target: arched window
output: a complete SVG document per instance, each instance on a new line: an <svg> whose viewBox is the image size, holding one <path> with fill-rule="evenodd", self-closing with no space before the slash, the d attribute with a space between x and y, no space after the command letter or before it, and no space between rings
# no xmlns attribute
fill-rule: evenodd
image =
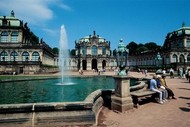
<svg viewBox="0 0 190 127"><path fill-rule="evenodd" d="M188 54L187 58L187 62L190 62L190 54Z"/></svg>
<svg viewBox="0 0 190 127"><path fill-rule="evenodd" d="M168 54L166 57L165 64L170 64L170 59Z"/></svg>
<svg viewBox="0 0 190 127"><path fill-rule="evenodd" d="M186 43L186 47L190 47L190 39L188 38L187 37Z"/></svg>
<svg viewBox="0 0 190 127"><path fill-rule="evenodd" d="M102 48L102 55L106 55L106 47L104 45Z"/></svg>
<svg viewBox="0 0 190 127"><path fill-rule="evenodd" d="M18 61L18 53L15 51L14 51L10 54L11 58L11 61Z"/></svg>
<svg viewBox="0 0 190 127"><path fill-rule="evenodd" d="M177 55L175 53L172 57L172 62L176 63L177 61Z"/></svg>
<svg viewBox="0 0 190 127"><path fill-rule="evenodd" d="M86 56L86 52L87 52L86 46L83 46L82 49L82 55L85 56Z"/></svg>
<svg viewBox="0 0 190 127"><path fill-rule="evenodd" d="M2 51L0 55L0 61L8 61L8 53L4 51Z"/></svg>
<svg viewBox="0 0 190 127"><path fill-rule="evenodd" d="M18 32L14 31L13 33L12 31L11 38L11 42L16 43L18 43Z"/></svg>
<svg viewBox="0 0 190 127"><path fill-rule="evenodd" d="M97 54L97 46L93 45L92 48L92 56L96 56Z"/></svg>
<svg viewBox="0 0 190 127"><path fill-rule="evenodd" d="M32 57L32 61L39 61L40 59L39 53L37 52L33 52Z"/></svg>
<svg viewBox="0 0 190 127"><path fill-rule="evenodd" d="M179 60L179 62L184 63L185 59L184 61L184 55L180 55Z"/></svg>
<svg viewBox="0 0 190 127"><path fill-rule="evenodd" d="M6 43L4 42L8 42L8 32L7 31L3 31L1 34L1 42Z"/></svg>
<svg viewBox="0 0 190 127"><path fill-rule="evenodd" d="M22 53L22 61L28 61L29 59L29 53L25 51Z"/></svg>

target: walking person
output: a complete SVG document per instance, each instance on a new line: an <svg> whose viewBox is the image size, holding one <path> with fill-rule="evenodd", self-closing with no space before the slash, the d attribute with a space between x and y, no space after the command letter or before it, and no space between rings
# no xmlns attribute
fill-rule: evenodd
<svg viewBox="0 0 190 127"><path fill-rule="evenodd" d="M171 67L169 73L170 71L170 78L174 78L174 71Z"/></svg>

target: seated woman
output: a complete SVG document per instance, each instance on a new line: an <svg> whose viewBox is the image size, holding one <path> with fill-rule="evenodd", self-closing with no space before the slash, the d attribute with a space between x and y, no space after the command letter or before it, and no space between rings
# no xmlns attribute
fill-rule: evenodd
<svg viewBox="0 0 190 127"><path fill-rule="evenodd" d="M157 87L158 87L161 92L162 90L163 96L163 102L166 102L167 101L166 97L167 98L168 93L166 89L161 83L161 79L162 79L161 75L157 75L157 80L156 78L157 83Z"/></svg>
<svg viewBox="0 0 190 127"><path fill-rule="evenodd" d="M173 96L175 96L173 92L167 85L165 80L166 76L167 75L163 74L161 79L160 80L161 85L164 86L168 93L168 98L169 100L171 96L172 99L177 99Z"/></svg>

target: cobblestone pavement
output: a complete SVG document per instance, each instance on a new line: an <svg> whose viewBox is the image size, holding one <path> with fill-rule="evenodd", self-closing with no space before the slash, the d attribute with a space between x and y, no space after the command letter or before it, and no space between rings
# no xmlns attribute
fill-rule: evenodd
<svg viewBox="0 0 190 127"><path fill-rule="evenodd" d="M106 107L103 107L99 115L98 120L98 125L96 126L103 127L190 127L190 83L185 79L180 79L176 77L174 79L170 79L168 76L166 79L167 84L173 91L177 99L175 100L173 99L163 104L159 104L155 102L151 102L146 100L146 98L142 100L140 105L138 109L132 109L123 113L114 112ZM130 72L130 75L137 77L145 77L142 73ZM151 78L151 74L147 76Z"/></svg>

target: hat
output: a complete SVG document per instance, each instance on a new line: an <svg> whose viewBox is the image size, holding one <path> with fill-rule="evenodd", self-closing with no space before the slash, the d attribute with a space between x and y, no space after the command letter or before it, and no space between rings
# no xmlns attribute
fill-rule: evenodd
<svg viewBox="0 0 190 127"><path fill-rule="evenodd" d="M161 78L161 75L157 75L157 78Z"/></svg>

